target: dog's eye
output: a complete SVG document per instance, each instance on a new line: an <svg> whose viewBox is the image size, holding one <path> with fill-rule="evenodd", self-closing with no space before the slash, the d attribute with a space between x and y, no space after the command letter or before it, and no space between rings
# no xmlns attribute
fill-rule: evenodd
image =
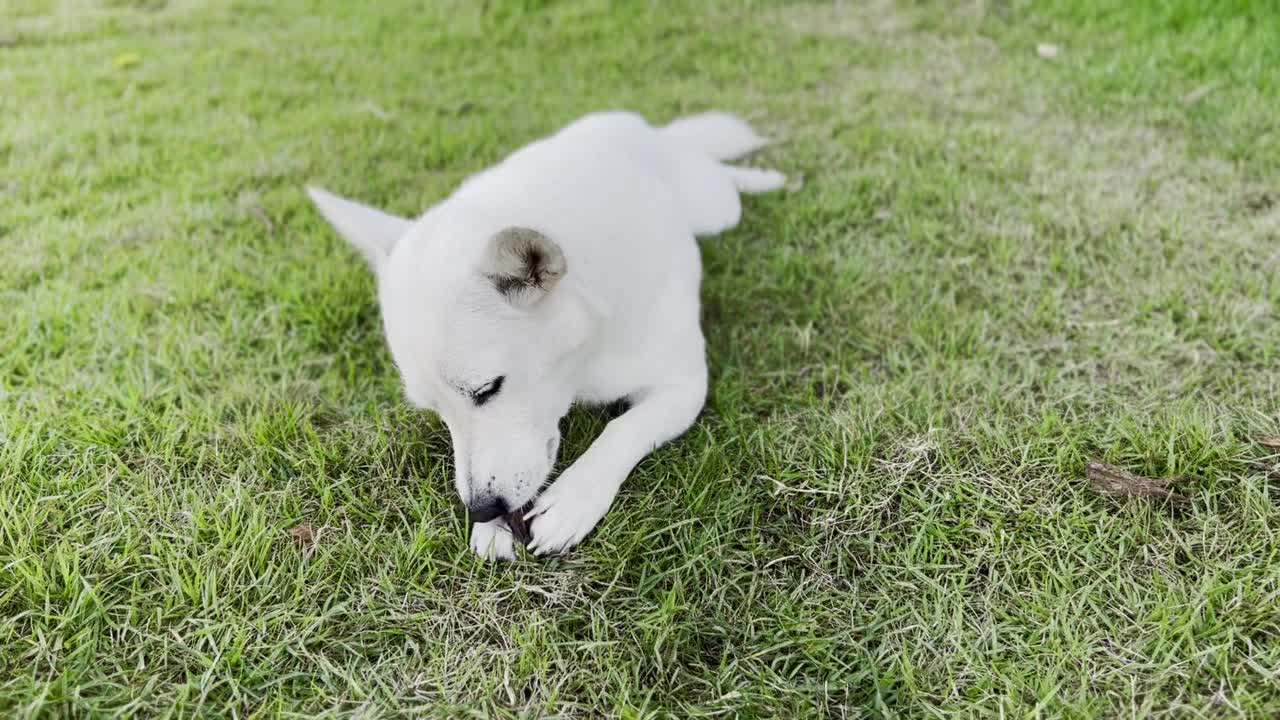
<svg viewBox="0 0 1280 720"><path fill-rule="evenodd" d="M482 406L499 393L504 382L505 376L498 376L484 385L476 389L471 392L471 397L474 403L478 406Z"/></svg>

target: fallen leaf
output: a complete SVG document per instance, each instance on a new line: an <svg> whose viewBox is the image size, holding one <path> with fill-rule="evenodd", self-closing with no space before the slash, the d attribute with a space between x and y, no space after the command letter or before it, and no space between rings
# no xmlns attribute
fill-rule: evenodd
<svg viewBox="0 0 1280 720"><path fill-rule="evenodd" d="M1038 56L1044 59L1054 59L1058 57L1060 53L1060 49L1058 45L1050 43L1041 43L1036 46L1036 49Z"/></svg>
<svg viewBox="0 0 1280 720"><path fill-rule="evenodd" d="M139 64L141 59L137 53L131 52L127 52L116 55L113 60L114 65L119 69L126 69L131 68Z"/></svg>
<svg viewBox="0 0 1280 720"><path fill-rule="evenodd" d="M288 535L298 546L306 548L314 546L318 533L309 523L301 523L288 531Z"/></svg>
<svg viewBox="0 0 1280 720"><path fill-rule="evenodd" d="M18 38L16 35L8 34L0 34L0 48L8 48L17 46L18 42Z"/></svg>
<svg viewBox="0 0 1280 720"><path fill-rule="evenodd" d="M1181 478L1151 478L1134 474L1117 467L1094 461L1086 463L1086 475L1095 491L1101 494L1118 498L1140 498L1163 499L1178 503L1185 503L1189 500L1184 496L1169 490L1167 486Z"/></svg>
<svg viewBox="0 0 1280 720"><path fill-rule="evenodd" d="M1183 106L1189 106L1198 102L1211 92L1216 86L1212 83L1208 83L1200 86L1186 93L1181 99Z"/></svg>
<svg viewBox="0 0 1280 720"><path fill-rule="evenodd" d="M1280 451L1280 436L1273 437L1262 438L1258 440L1259 444L1269 449Z"/></svg>

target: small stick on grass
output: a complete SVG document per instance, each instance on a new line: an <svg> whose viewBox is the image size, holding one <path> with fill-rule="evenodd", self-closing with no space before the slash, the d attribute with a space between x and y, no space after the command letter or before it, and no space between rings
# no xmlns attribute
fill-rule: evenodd
<svg viewBox="0 0 1280 720"><path fill-rule="evenodd" d="M1136 498L1164 499L1174 503L1185 504L1189 499L1168 489L1169 485L1181 478L1152 478L1136 475L1120 468L1091 460L1086 465L1086 475L1095 491L1101 494L1121 499Z"/></svg>
<svg viewBox="0 0 1280 720"><path fill-rule="evenodd" d="M531 508L532 504L528 506L523 507L514 512L507 514L504 518L511 532L514 539L522 545L528 545L531 538L528 522L524 519L524 514Z"/></svg>

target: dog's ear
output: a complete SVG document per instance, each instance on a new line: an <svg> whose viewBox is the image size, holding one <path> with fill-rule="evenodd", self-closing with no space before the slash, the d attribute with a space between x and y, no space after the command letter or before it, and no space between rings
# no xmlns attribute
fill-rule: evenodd
<svg viewBox="0 0 1280 720"><path fill-rule="evenodd" d="M521 227L507 227L491 237L481 271L498 292L514 305L521 307L530 307L548 294L566 273L568 267L560 246L537 230Z"/></svg>
<svg viewBox="0 0 1280 720"><path fill-rule="evenodd" d="M412 227L412 221L391 215L371 207L336 196L318 187L308 186L307 191L313 202L328 221L346 240L363 254L376 273L384 259L388 256L398 240Z"/></svg>

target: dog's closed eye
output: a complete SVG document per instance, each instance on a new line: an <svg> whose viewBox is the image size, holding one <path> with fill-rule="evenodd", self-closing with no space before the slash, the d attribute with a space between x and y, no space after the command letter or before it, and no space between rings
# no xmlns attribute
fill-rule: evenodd
<svg viewBox="0 0 1280 720"><path fill-rule="evenodd" d="M477 388L473 389L468 393L476 406L482 406L485 404L499 393L505 380L505 376L499 376Z"/></svg>

